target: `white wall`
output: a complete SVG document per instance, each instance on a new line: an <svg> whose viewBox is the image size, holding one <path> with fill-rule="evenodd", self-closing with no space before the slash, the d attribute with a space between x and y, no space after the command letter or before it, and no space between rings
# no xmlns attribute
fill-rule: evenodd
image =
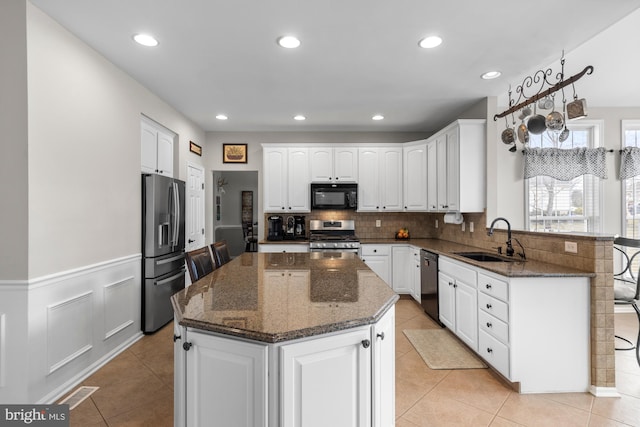
<svg viewBox="0 0 640 427"><path fill-rule="evenodd" d="M202 165L202 158L188 152L189 140L202 144L204 132L178 112L86 45L28 2L29 121L29 277L36 277L140 252L140 115L144 114L179 134L179 143L176 152L178 177L186 179L186 160Z"/></svg>
<svg viewBox="0 0 640 427"><path fill-rule="evenodd" d="M17 279L26 277L28 265L27 251L28 243L27 221L28 217L27 190L28 186L27 175L28 170L27 157L27 73L25 4L24 0L8 0L0 3L0 185L0 196L2 211L0 225L0 239L3 243L0 247L0 279Z"/></svg>

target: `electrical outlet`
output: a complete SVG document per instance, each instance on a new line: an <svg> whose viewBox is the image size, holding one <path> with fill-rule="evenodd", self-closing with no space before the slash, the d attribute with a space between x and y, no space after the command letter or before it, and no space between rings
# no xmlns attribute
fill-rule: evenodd
<svg viewBox="0 0 640 427"><path fill-rule="evenodd" d="M469 224L469 232L472 233L474 232L474 224L475 223L471 222Z"/></svg>
<svg viewBox="0 0 640 427"><path fill-rule="evenodd" d="M461 227L461 231L464 232L465 230L465 222L462 222Z"/></svg>
<svg viewBox="0 0 640 427"><path fill-rule="evenodd" d="M381 227L381 220L377 219L379 220L376 220L376 227L379 227L377 228Z"/></svg>
<svg viewBox="0 0 640 427"><path fill-rule="evenodd" d="M438 219L436 219L435 222L435 227L437 230L438 226Z"/></svg>
<svg viewBox="0 0 640 427"><path fill-rule="evenodd" d="M565 241L565 252L572 253L578 253L577 242L573 242Z"/></svg>

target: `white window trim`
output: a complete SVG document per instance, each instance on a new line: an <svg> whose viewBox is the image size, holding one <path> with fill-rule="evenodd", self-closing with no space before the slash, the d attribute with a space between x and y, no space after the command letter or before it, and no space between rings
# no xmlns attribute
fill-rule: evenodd
<svg viewBox="0 0 640 427"><path fill-rule="evenodd" d="M626 201L626 195L625 180L620 180L620 190L621 200L620 198L622 204L620 208L620 223L622 227L621 233L623 237L627 235L626 212L627 212ZM621 151L626 147L625 142L625 131L629 128L640 128L640 120L621 120L620 135L620 139L619 143ZM615 177L619 179L619 175Z"/></svg>
<svg viewBox="0 0 640 427"><path fill-rule="evenodd" d="M604 145L604 120L589 120L581 119L571 123L567 123L567 127L571 130L572 127L587 128L592 128L593 139L591 148L596 148ZM598 179L599 183L598 182L599 199L598 208L600 216L599 232L602 232L605 223L604 216L604 183L602 179ZM525 226L528 231L530 226L529 191L529 179L523 179L524 183L524 202ZM608 176L610 177L614 171L609 171ZM640 124L640 120L634 122ZM620 191L624 191L623 185Z"/></svg>

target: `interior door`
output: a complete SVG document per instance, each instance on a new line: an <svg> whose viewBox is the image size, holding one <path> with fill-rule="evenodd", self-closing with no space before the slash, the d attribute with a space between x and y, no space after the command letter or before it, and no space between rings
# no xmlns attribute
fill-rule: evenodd
<svg viewBox="0 0 640 427"><path fill-rule="evenodd" d="M204 169L196 165L189 164L187 167L187 195L186 214L187 218L186 223L186 239L185 250L189 251L203 247L205 242L204 227L205 206L204 203Z"/></svg>

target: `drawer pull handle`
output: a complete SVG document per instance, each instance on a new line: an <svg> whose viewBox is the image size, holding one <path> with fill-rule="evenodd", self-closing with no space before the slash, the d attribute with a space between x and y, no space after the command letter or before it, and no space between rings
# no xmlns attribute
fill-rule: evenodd
<svg viewBox="0 0 640 427"><path fill-rule="evenodd" d="M490 304L486 304L486 308L489 309L493 308L492 307L492 305Z"/></svg>
<svg viewBox="0 0 640 427"><path fill-rule="evenodd" d="M492 326L493 325L489 322L486 323L487 327L491 328Z"/></svg>
<svg viewBox="0 0 640 427"><path fill-rule="evenodd" d="M485 286L487 290L488 288L488 290L492 288L491 284L486 284Z"/></svg>
<svg viewBox="0 0 640 427"><path fill-rule="evenodd" d="M487 352L490 353L494 352L493 351L491 348L487 348Z"/></svg>

